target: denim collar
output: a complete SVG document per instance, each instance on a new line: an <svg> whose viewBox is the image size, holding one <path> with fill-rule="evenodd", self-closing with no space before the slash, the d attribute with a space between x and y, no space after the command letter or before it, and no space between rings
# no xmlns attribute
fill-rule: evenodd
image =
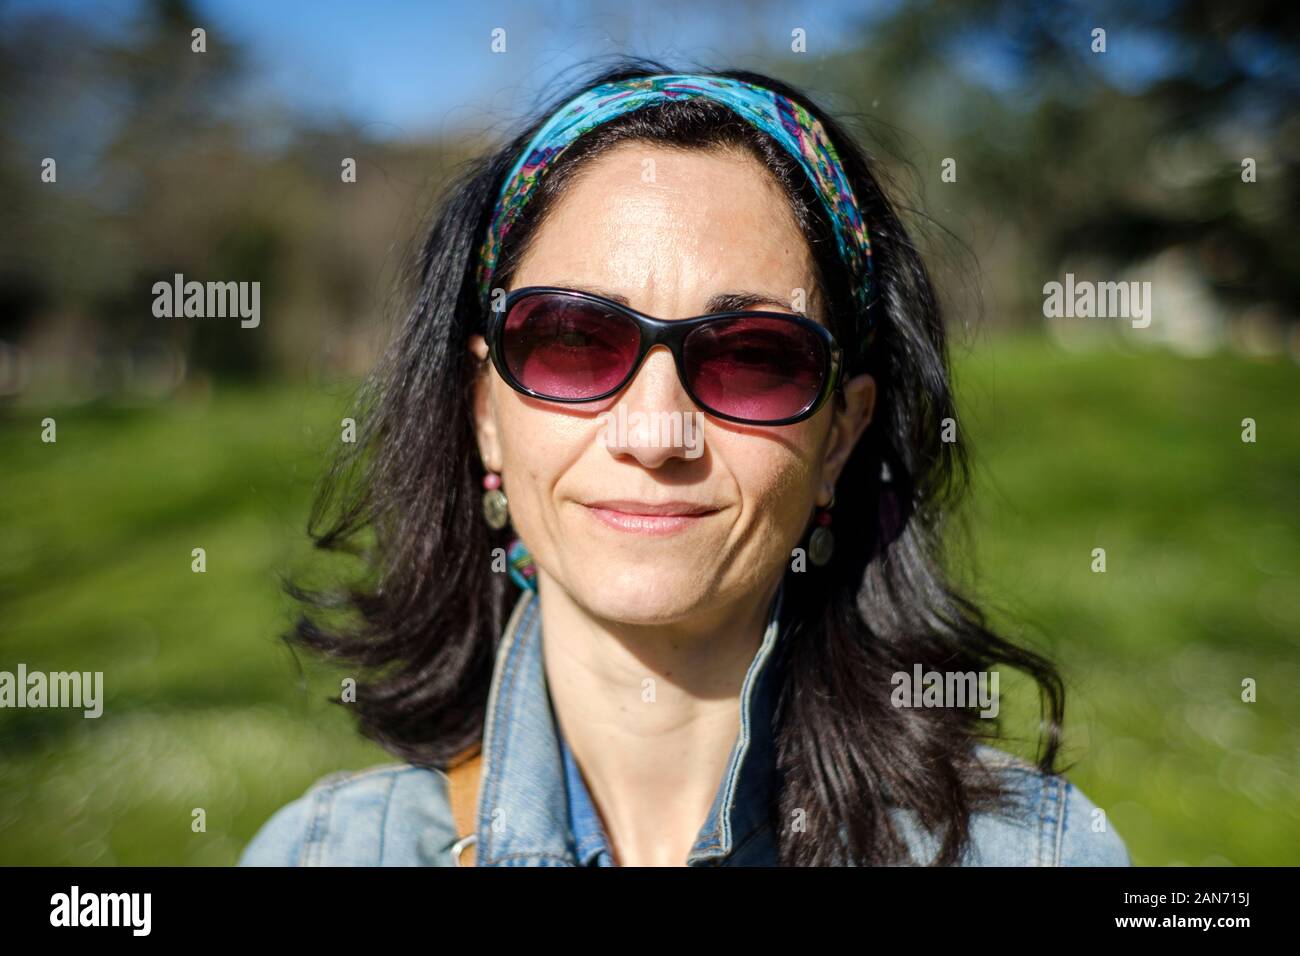
<svg viewBox="0 0 1300 956"><path fill-rule="evenodd" d="M575 763L566 778L566 750L555 719L545 675L539 596L530 590L520 596L497 650L484 733L482 780L478 808L476 866L590 866L605 842L585 787L575 793L577 814L586 820L576 835L570 825L569 780L578 773ZM771 823L775 790L775 752L771 722L781 681L774 658L781 631L782 583L772 603L762 642L747 672L741 688L740 729L714 801L686 861L691 866L777 865L777 846Z"/></svg>
<svg viewBox="0 0 1300 956"><path fill-rule="evenodd" d="M568 823L574 842L577 866L614 866L612 852L600 818L572 751L557 723L557 735L562 752L569 811Z"/></svg>

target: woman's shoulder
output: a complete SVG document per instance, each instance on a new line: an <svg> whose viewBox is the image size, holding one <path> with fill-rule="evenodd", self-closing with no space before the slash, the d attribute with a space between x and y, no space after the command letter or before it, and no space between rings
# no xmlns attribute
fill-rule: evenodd
<svg viewBox="0 0 1300 956"><path fill-rule="evenodd" d="M1077 787L1062 774L1048 774L1032 763L1000 749L981 744L974 749L979 762L999 778L1009 799L1004 807L972 813L968 846L960 862L964 866L1131 866L1126 845L1105 814ZM939 846L939 840L919 826L912 814L895 810L895 820L917 863L932 862Z"/></svg>
<svg viewBox="0 0 1300 956"><path fill-rule="evenodd" d="M240 856L239 866L450 866L450 848L456 837L447 794L447 778L442 772L405 763L391 763L360 770L335 772L318 779L302 795L276 811L258 831ZM1010 801L1007 809L974 813L970 825L970 843L961 864L971 866L1131 866L1126 845L1105 814L1063 774L1047 774L1033 764L997 748L979 744L976 749L978 760L1004 780ZM897 819L918 860L929 861L938 845L905 814Z"/></svg>
<svg viewBox="0 0 1300 956"><path fill-rule="evenodd" d="M1131 866L1128 849L1106 814L1063 774L1048 774L1032 763L994 747L980 744L975 753L982 764L997 773L1005 783L1011 802L1006 810L973 814L971 826L971 843L964 865L1023 866Z"/></svg>
<svg viewBox="0 0 1300 956"><path fill-rule="evenodd" d="M245 848L238 862L239 866L421 866L444 865L455 836L447 795L447 777L439 771L403 763L390 763L359 770L333 772L317 780L303 794L278 810L265 822Z"/></svg>

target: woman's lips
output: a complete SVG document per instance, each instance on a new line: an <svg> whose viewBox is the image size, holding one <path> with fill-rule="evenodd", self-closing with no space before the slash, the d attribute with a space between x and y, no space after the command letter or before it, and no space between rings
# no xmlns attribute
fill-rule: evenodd
<svg viewBox="0 0 1300 956"><path fill-rule="evenodd" d="M583 505L591 515L606 526L623 532L654 536L672 535L696 526L719 509L686 502L647 503L624 501L603 501Z"/></svg>

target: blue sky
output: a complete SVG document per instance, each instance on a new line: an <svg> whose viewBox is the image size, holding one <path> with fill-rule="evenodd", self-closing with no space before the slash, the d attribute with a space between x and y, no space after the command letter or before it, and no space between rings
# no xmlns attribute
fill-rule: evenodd
<svg viewBox="0 0 1300 956"><path fill-rule="evenodd" d="M659 57L680 65L698 63L771 69L778 58L789 57L790 31L797 26L807 30L810 57L831 54L851 45L865 21L889 11L895 4L842 0L701 3L697 0L516 2L438 2L331 0L194 0L200 26L207 28L210 48L228 35L252 54L259 89L324 121L341 114L364 124L375 139L416 137L451 129L492 130L526 112L562 71L597 55L627 52ZM127 29L142 6L139 0L18 0L4 6L3 18L43 10L58 10L90 18L115 31ZM496 26L506 29L507 53L490 51L491 32Z"/></svg>
<svg viewBox="0 0 1300 956"><path fill-rule="evenodd" d="M659 58L674 66L749 67L781 76L796 57L789 51L793 27L806 30L809 60L814 61L868 44L873 24L895 12L901 0L492 0L192 0L197 25L207 28L210 48L233 41L252 58L248 97L287 105L326 125L338 117L357 124L372 139L424 139L446 132L481 132L497 138L549 97L555 85L576 79L571 70L603 55L626 52ZM1160 21L1179 0L1158 0L1131 10L1123 0L1095 4L1072 2L1005 7L951 35L942 55L966 80L1003 94L1034 92L1023 45L1030 26L1062 40L1101 79L1124 92L1136 94L1152 82L1185 67L1188 51L1162 30ZM128 32L147 0L0 0L0 22L51 9L85 18L114 33ZM1283 69L1295 73L1295 63L1279 61L1278 44L1251 32L1235 38L1232 54L1261 73ZM1090 29L1099 23L1108 26L1108 53L1089 56ZM494 28L506 29L507 53L493 53L490 46ZM820 92L804 72L799 83L815 95Z"/></svg>

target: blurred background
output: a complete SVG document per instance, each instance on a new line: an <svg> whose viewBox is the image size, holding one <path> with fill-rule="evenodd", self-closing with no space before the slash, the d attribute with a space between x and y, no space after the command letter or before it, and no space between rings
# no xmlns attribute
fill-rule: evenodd
<svg viewBox="0 0 1300 956"><path fill-rule="evenodd" d="M317 567L305 533L307 511L355 389L403 309L396 277L456 164L509 135L562 85L614 53L654 56L672 66L761 69L798 85L847 123L885 170L948 299L963 437L975 447L976 485L954 568L1004 632L1053 655L1066 674L1069 775L1109 816L1140 865L1300 863L1300 242L1293 222L1300 207L1300 15L1292 2L1008 3L499 3L48 2L0 2L0 671L104 671L104 716L88 721L79 710L0 710L0 864L230 864L266 817L327 772L388 761L336 704L339 675L282 647L293 609L278 587L281 572ZM1151 281L1155 306L1147 329L1121 319L1044 319L1044 283L1080 279ZM261 322L154 317L152 285L173 277L262 282ZM1003 713L1012 748L1031 755L1038 711L1028 687L1003 675ZM191 572L193 548L206 549L206 573ZM1106 548L1107 573L1091 571L1096 547ZM341 181L343 159L356 159L356 182ZM41 441L46 417L56 421L57 442ZM205 30L206 53L192 52L194 28Z"/></svg>

